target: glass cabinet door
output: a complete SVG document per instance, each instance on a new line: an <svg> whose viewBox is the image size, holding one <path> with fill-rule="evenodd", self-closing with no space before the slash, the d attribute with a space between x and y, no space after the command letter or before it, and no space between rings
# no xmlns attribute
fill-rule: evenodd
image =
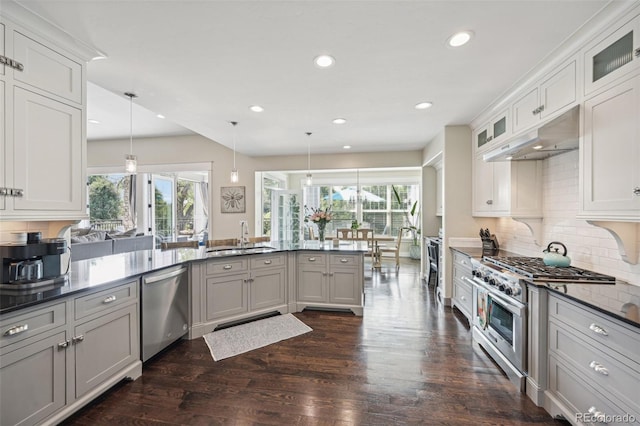
<svg viewBox="0 0 640 426"><path fill-rule="evenodd" d="M640 15L636 17L602 39L586 51L585 56L585 94L588 94L608 84L618 78L640 67Z"/></svg>

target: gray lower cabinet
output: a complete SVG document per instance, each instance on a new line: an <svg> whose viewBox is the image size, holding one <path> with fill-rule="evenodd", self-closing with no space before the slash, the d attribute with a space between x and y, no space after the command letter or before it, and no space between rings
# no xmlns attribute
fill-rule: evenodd
<svg viewBox="0 0 640 426"><path fill-rule="evenodd" d="M310 252L306 251L297 253L297 310L302 311L305 307L328 308L337 308L348 309L357 315L362 315L363 311L363 254L329 254L321 252Z"/></svg>
<svg viewBox="0 0 640 426"><path fill-rule="evenodd" d="M588 423L630 424L640 424L640 333L639 329L557 295L549 292L548 352L548 389L546 393L545 408L554 416L561 415L574 424Z"/></svg>
<svg viewBox="0 0 640 426"><path fill-rule="evenodd" d="M3 316L0 323L0 425L31 425L43 423L56 424L76 411L123 378L137 378L142 372L139 354L138 287L136 280L107 289L84 294L79 297L70 296L48 304L40 305Z"/></svg>
<svg viewBox="0 0 640 426"><path fill-rule="evenodd" d="M472 287L470 283L472 278L470 257L456 250L452 250L453 258L453 291L452 306L458 309L466 317L471 325L472 311Z"/></svg>
<svg viewBox="0 0 640 426"><path fill-rule="evenodd" d="M286 265L287 253L272 253L274 254L250 255L211 260L193 266L192 287L194 294L192 319L193 325L190 339L211 331L221 324L265 313L276 311L287 313L286 296L287 282ZM200 305L195 298L197 293L205 303Z"/></svg>

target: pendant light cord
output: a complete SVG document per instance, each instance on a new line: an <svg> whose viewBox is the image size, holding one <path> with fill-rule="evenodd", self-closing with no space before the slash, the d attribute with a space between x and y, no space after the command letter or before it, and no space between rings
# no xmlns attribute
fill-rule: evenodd
<svg viewBox="0 0 640 426"><path fill-rule="evenodd" d="M307 136L309 137L308 140L308 172L309 176L311 174L310 171L310 137L312 133L310 132L306 132Z"/></svg>
<svg viewBox="0 0 640 426"><path fill-rule="evenodd" d="M233 169L236 170L236 135L235 126L239 123L235 121L231 121L230 123L232 124L233 128Z"/></svg>
<svg viewBox="0 0 640 426"><path fill-rule="evenodd" d="M131 92L126 92L125 95L126 96L130 98L130 155L133 155L132 144L133 146L133 98L137 97L138 96Z"/></svg>

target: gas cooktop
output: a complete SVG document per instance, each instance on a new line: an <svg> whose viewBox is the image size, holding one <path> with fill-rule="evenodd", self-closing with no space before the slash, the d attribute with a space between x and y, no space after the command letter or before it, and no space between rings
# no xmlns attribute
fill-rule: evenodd
<svg viewBox="0 0 640 426"><path fill-rule="evenodd" d="M543 258L529 257L484 256L483 260L511 271L523 276L528 280L533 281L588 284L615 284L615 277L605 275L575 267L556 267L544 265Z"/></svg>

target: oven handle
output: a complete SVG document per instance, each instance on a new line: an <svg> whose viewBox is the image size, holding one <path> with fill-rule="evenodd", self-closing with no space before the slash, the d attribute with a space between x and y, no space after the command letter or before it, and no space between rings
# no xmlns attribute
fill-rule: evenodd
<svg viewBox="0 0 640 426"><path fill-rule="evenodd" d="M503 297L498 293L491 288L474 280L470 280L466 277L462 277L465 279L480 288L488 292L489 295L494 299L500 302L507 309L512 313L519 316L523 316L523 312L526 306L514 300L509 300Z"/></svg>

